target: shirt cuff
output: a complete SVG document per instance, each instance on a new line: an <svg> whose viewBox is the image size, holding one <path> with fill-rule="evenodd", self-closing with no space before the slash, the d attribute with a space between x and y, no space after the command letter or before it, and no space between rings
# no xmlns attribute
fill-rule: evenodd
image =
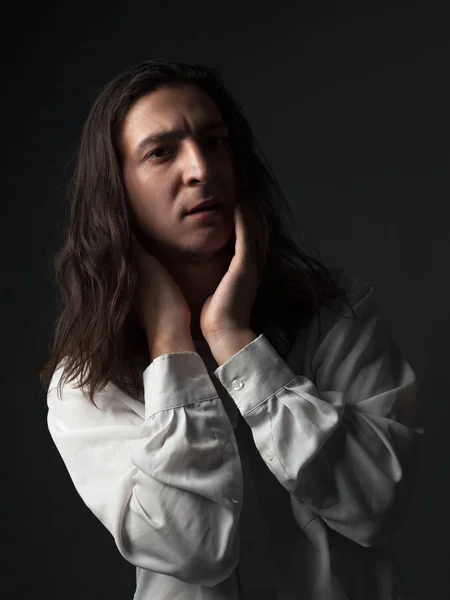
<svg viewBox="0 0 450 600"><path fill-rule="evenodd" d="M206 367L200 355L195 352L187 351L158 356L143 372L143 380L145 404L145 419L160 411L188 405L218 397L217 392L212 382Z"/></svg>
<svg viewBox="0 0 450 600"><path fill-rule="evenodd" d="M226 362L213 372L233 399L242 415L244 415L266 400L284 387L296 377L295 374L279 355L263 334L262 334L240 350Z"/></svg>

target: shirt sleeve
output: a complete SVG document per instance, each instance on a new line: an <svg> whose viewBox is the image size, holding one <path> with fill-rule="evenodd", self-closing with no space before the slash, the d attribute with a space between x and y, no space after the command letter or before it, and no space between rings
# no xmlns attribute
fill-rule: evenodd
<svg viewBox="0 0 450 600"><path fill-rule="evenodd" d="M311 327L307 339L305 355L299 363L287 365L262 334L242 349L214 372L233 399L252 431L255 444L267 466L280 482L298 501L308 506L314 517L321 518L332 529L363 546L373 545L397 526L404 516L412 492L418 465L423 431L419 423L415 375L411 367L402 357L380 316L375 299L374 287L355 277L353 286L349 295L356 317L340 310L341 317L329 321L330 326L320 338L316 335L317 321Z"/></svg>
<svg viewBox="0 0 450 600"><path fill-rule="evenodd" d="M65 382L59 395L56 388L62 372L61 365L54 373L47 396L49 432L64 462L75 488L86 505L111 533L120 552L128 562L138 567L172 576L182 581L212 587L230 575L238 562L238 523L242 502L243 486L241 464L231 425L201 357L196 352L180 352L157 357L143 373L145 412L141 402L132 399L110 382L94 398L99 409L90 403L82 389ZM140 412L133 409L132 402L140 405ZM231 442L234 451L228 451Z"/></svg>

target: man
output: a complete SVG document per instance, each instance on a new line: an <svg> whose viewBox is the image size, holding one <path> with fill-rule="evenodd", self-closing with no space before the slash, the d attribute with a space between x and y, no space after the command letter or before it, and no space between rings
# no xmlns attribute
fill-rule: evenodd
<svg viewBox="0 0 450 600"><path fill-rule="evenodd" d="M230 263L229 241L234 232L235 178L233 159L226 126L217 107L207 93L192 84L175 87L163 87L152 93L141 97L130 109L123 126L121 144L124 181L127 195L140 228L145 233L146 247L168 270L179 287L189 306L192 317L191 331L195 339L203 339L203 334L200 325L200 312L207 298L213 295ZM205 201L213 208L191 212ZM249 281L250 272L241 277L241 290ZM212 315L208 318L213 321L218 318Z"/></svg>
<svg viewBox="0 0 450 600"><path fill-rule="evenodd" d="M86 121L78 155L68 236L56 264L66 303L58 320L51 359L42 372L42 382L48 384L48 429L79 494L113 536L121 555L138 569L135 599L209 599L396 600L404 598L391 547L391 535L404 517L413 484L422 432L418 422L415 375L390 337L378 313L373 287L339 270L331 273L291 242L277 213L284 205L278 186L255 153L253 136L239 108L213 69L166 61L147 61L116 78L103 88ZM280 333L288 337L289 349L283 353Z"/></svg>

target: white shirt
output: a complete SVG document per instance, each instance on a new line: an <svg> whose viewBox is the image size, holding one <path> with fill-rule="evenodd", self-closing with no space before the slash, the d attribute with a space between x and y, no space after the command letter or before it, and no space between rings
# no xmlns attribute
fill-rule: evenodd
<svg viewBox="0 0 450 600"><path fill-rule="evenodd" d="M388 333L378 312L373 286L342 274L341 283L352 282L349 298L356 313L356 321L341 298L332 305L345 317L321 307L322 331L319 335L317 316L301 331L284 361L263 333L218 368L206 343L196 342L196 351L160 355L143 370L143 397L136 401L110 382L95 397L98 410L73 383L64 383L61 398L55 389L62 372L62 362L54 373L48 392L48 429L81 499L110 532L122 556L136 567L136 600L399 600L405 598L391 548L391 536L408 508L423 431L418 422L415 375Z"/></svg>

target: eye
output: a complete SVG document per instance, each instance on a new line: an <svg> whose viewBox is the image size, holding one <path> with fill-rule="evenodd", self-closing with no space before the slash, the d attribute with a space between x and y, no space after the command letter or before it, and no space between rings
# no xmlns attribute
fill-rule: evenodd
<svg viewBox="0 0 450 600"><path fill-rule="evenodd" d="M163 158L166 156L159 154L169 150L170 153L170 149L168 148L158 148L148 153L150 154L147 154L146 158Z"/></svg>
<svg viewBox="0 0 450 600"><path fill-rule="evenodd" d="M214 135L216 136L212 136L208 139L211 141L212 140L215 146L216 145L223 145L227 142L227 138L223 136L222 136ZM219 144L216 143L219 142Z"/></svg>

